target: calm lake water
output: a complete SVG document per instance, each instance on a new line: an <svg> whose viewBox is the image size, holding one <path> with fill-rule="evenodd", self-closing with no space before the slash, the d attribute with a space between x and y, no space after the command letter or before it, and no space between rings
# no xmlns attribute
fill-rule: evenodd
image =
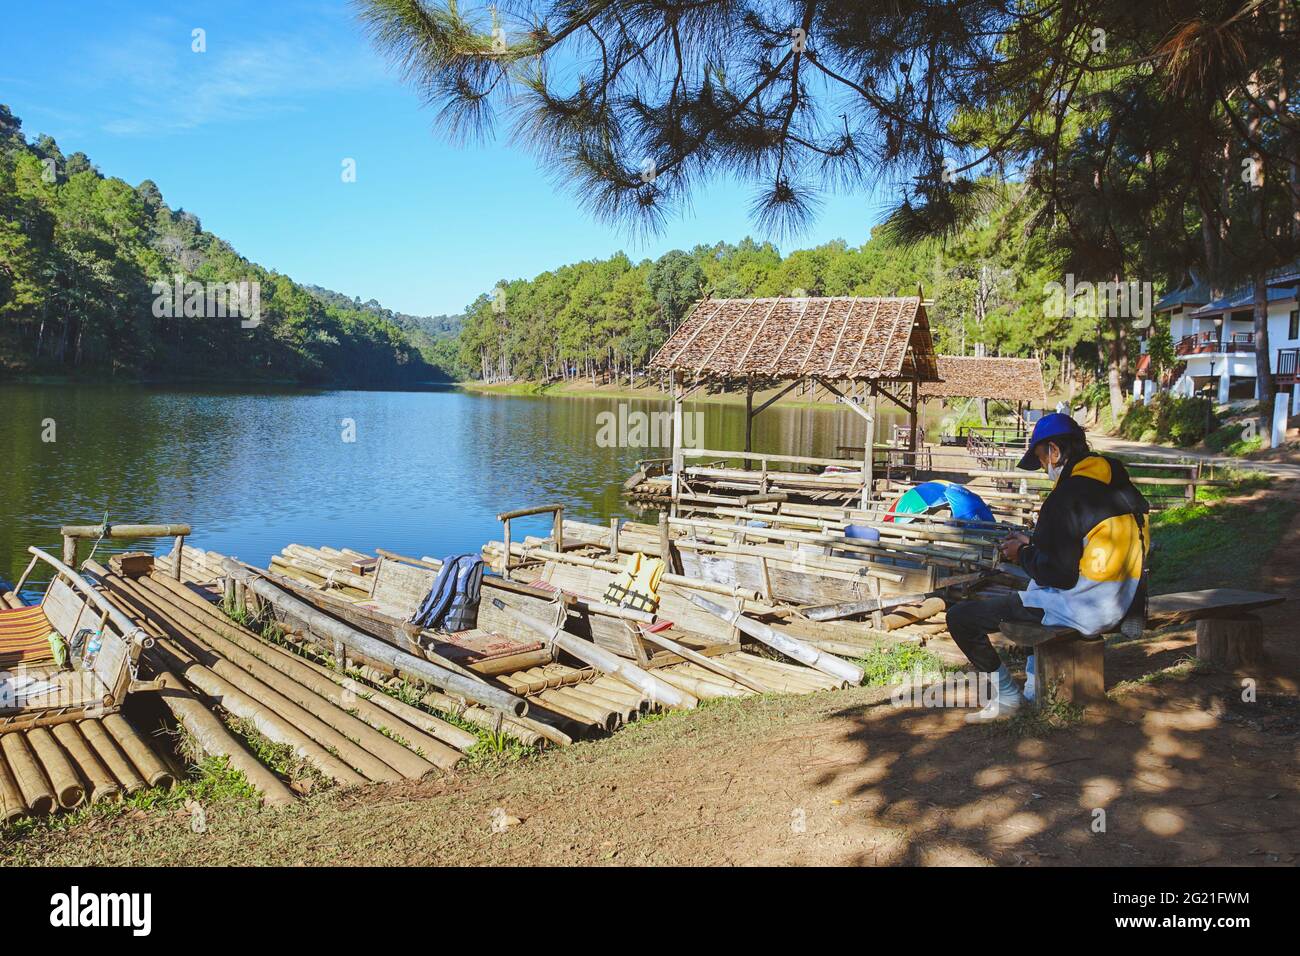
<svg viewBox="0 0 1300 956"><path fill-rule="evenodd" d="M659 413L670 407L662 402L598 398L482 396L453 390L385 391L230 390L93 386L0 386L0 577L12 581L22 572L30 543L59 554L59 526L66 523L131 522L186 522L194 528L191 542L262 566L288 542L439 555L475 550L499 534L498 511L561 502L567 516L606 523L612 515L633 516L619 496L620 485L641 458L667 456L662 448L602 446L621 404L630 413ZM832 457L840 445L862 445L864 422L849 409L777 407L755 419L754 446L759 451ZM705 448L743 448L744 407L702 402L686 406L701 413ZM547 532L549 518L512 522L512 535ZM102 544L99 552L154 547L154 542Z"/></svg>

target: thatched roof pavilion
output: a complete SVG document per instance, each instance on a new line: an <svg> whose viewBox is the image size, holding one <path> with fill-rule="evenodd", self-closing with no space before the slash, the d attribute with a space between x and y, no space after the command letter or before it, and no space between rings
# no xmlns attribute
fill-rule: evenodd
<svg viewBox="0 0 1300 956"><path fill-rule="evenodd" d="M836 381L899 381L936 382L939 378L927 315L921 297L860 297L709 299L698 303L652 359L650 368L681 373L691 378L742 379L750 376L769 379L797 379L809 376Z"/></svg>
<svg viewBox="0 0 1300 956"><path fill-rule="evenodd" d="M1036 358L949 356L939 355L937 359L940 381L920 384L921 398L971 398L1044 404L1047 400L1040 361Z"/></svg>
<svg viewBox="0 0 1300 956"><path fill-rule="evenodd" d="M819 383L867 421L862 495L865 502L871 486L877 398L884 397L908 413L911 423L908 453L915 455L920 385L941 380L923 297L918 295L895 297L795 297L700 300L653 358L649 368L670 373L674 403L673 501L683 465L683 450L680 445L682 402L687 389L708 382L746 385L746 435L744 456L751 457L752 419L808 378ZM787 381L786 387L756 408L752 405L755 386L775 381ZM845 382L865 385L869 395L869 409L864 409L836 386Z"/></svg>

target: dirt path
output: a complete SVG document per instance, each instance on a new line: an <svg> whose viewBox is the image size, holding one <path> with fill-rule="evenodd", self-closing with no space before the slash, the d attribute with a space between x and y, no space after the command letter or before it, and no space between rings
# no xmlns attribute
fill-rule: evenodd
<svg viewBox="0 0 1300 956"><path fill-rule="evenodd" d="M0 844L0 860L15 862L213 864L243 863L502 864L1192 864L1295 865L1300 849L1300 657L1292 603L1265 612L1270 663L1257 674L1208 673L1181 664L1196 648L1193 628L1170 629L1107 650L1109 704L1091 710L1082 722L1038 736L1018 736L1006 727L967 727L959 710L896 708L881 689L724 703L634 726L614 736L503 771L413 786L381 786L318 796L285 811L260 811L238 804L210 807L204 832L192 833L189 814L116 817ZM1263 585L1300 599L1300 519L1279 545ZM1243 679L1255 681L1256 699L1243 702Z"/></svg>
<svg viewBox="0 0 1300 956"><path fill-rule="evenodd" d="M1235 458L1197 449L1185 449L1124 439L1089 432L1088 441L1098 451L1119 454L1140 455L1178 460L1195 459L1213 463L1218 466L1246 471L1257 471L1279 478L1290 480L1300 479L1300 458L1292 448L1280 448L1248 458Z"/></svg>

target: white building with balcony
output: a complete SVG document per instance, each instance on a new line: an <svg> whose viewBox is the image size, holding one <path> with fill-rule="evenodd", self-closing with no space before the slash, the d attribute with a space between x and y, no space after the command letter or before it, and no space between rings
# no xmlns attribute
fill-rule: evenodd
<svg viewBox="0 0 1300 956"><path fill-rule="evenodd" d="M1152 309L1157 318L1167 318L1179 365L1160 383L1150 378L1150 360L1144 339L1135 384L1135 397L1147 400L1160 387L1181 395L1208 395L1223 404L1233 399L1258 398L1258 390L1253 313L1255 295L1250 287L1240 287L1214 298L1204 283L1197 281L1163 297ZM1292 414L1300 412L1300 388L1297 384L1297 361L1300 356L1300 306L1296 300L1300 284L1300 263L1275 272L1268 280L1268 334L1271 366L1278 389L1293 391Z"/></svg>

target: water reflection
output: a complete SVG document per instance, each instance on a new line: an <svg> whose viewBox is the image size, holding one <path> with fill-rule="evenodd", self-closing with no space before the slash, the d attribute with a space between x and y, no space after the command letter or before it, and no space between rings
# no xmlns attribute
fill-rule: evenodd
<svg viewBox="0 0 1300 956"><path fill-rule="evenodd" d="M666 448L601 447L597 442L601 412L663 412L665 402L603 398L529 398L480 396L452 390L400 391L213 390L83 386L0 386L0 575L12 581L22 571L29 543L58 550L61 523L95 523L106 513L116 521L184 521L194 525L193 543L263 565L288 542L439 555L474 549L498 533L497 512L527 505L562 502L568 515L604 523L612 516L628 514L619 497L620 484L639 459L667 456ZM755 450L834 457L840 446L862 445L865 426L850 410L775 406L755 421ZM687 411L701 411L707 448L743 448L743 406L689 401ZM548 518L521 521L515 535L546 532ZM883 424L903 420L881 409ZM55 441L41 441L52 421Z"/></svg>

